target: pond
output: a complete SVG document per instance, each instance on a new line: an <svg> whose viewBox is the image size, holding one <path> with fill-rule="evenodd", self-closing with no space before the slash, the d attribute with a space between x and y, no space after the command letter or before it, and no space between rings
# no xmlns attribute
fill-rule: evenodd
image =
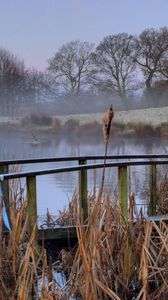
<svg viewBox="0 0 168 300"><path fill-rule="evenodd" d="M87 134L82 138L78 138L71 134L63 137L58 136L50 132L38 132L37 143L33 143L33 132L30 130L25 131L19 130L15 130L3 129L0 138L0 160L33 158L52 157L75 156L104 155L104 149L103 136L88 137ZM69 203L76 188L77 188L78 176L78 172L71 172L37 177L37 188L38 210L38 215L44 215L48 208L51 214L58 215L58 210L62 210ZM137 154L168 154L168 140L157 137L136 137L116 135L111 137L108 149L108 155ZM148 174L148 167L144 167L131 167L129 170L130 186L130 190L135 192L136 200L139 204L145 204L147 198L149 177ZM105 191L109 185L110 186L112 195L117 191L117 168L106 170L106 176ZM102 170L97 170L95 175L93 170L88 170L88 192L91 193L94 187L96 177L96 188L100 186ZM32 165L32 164L22 166L22 170L28 170L54 167L61 166L65 166L67 163L63 162L61 163L49 163ZM69 165L73 165L78 162L68 162ZM166 166L163 171L167 171ZM158 168L162 170L163 166Z"/></svg>

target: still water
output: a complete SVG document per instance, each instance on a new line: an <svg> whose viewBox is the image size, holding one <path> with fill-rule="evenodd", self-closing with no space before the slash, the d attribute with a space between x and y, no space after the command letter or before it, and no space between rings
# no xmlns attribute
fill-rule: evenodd
<svg viewBox="0 0 168 300"><path fill-rule="evenodd" d="M0 160L33 158L52 157L75 156L84 155L104 155L104 148L103 137L87 137L87 135L81 139L71 135L64 137L57 136L53 133L38 133L37 138L37 143L34 145L32 138L34 133L30 131L14 130L10 130L4 129L0 136ZM38 215L44 215L48 207L51 214L57 215L59 210L61 210L69 203L76 188L77 188L78 176L77 172L71 172L53 175L41 176L37 176L37 188L38 210ZM108 155L136 154L168 154L168 140L159 137L151 138L117 136L112 137L109 144ZM149 177L148 174L148 167L144 167L132 167L129 171L130 179L130 190L135 192L136 200L139 204L144 204L147 198ZM106 181L105 190L109 185L113 196L117 189L117 169L115 168L106 170ZM102 170L97 170L95 175L93 170L88 170L88 180L89 184L88 191L90 194L94 188L95 176L97 189L100 186ZM65 162L60 163L49 163L32 165L32 164L22 166L22 170L32 170L44 168L53 168L59 166L65 166ZM77 162L69 162L68 165L72 165L77 164ZM163 167L159 167L160 171L164 168ZM164 171L167 171L165 166Z"/></svg>

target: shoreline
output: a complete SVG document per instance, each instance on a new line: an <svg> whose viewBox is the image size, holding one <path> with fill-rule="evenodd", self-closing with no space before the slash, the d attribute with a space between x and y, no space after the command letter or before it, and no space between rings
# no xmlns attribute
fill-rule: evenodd
<svg viewBox="0 0 168 300"><path fill-rule="evenodd" d="M60 115L56 115L52 117L48 116L50 123L48 124L43 124L44 115L40 115L35 118L42 117L41 125L32 121L31 116L22 118L18 118L0 117L0 126L6 128L4 127L22 128L23 130L26 128L33 128L38 131L55 130L57 131L61 129L65 130L73 130L81 128L79 127L85 128L88 132L89 125L96 128L97 127L102 126L102 119L105 113L93 113L89 114L80 114ZM134 110L124 111L114 111L114 117L112 123L117 132L127 133L135 131L140 129L145 131L150 129L154 131L161 130L165 135L168 128L168 106L164 107Z"/></svg>
<svg viewBox="0 0 168 300"><path fill-rule="evenodd" d="M136 124L134 125L143 124L148 124L154 127L160 126L162 124L168 122L168 106L164 107L158 108L151 108L134 110L124 111L114 111L114 115L113 122L116 124L126 125L131 124ZM65 125L66 122L70 120L79 121L79 125L84 125L90 123L96 122L100 124L102 124L102 118L104 114L105 113L93 113L89 114L81 114L61 115L63 116L58 115L54 116L52 120L59 120L61 125Z"/></svg>

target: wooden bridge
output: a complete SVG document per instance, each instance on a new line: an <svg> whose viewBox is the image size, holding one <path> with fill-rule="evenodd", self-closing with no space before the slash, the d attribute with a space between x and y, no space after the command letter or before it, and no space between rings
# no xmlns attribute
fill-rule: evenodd
<svg viewBox="0 0 168 300"><path fill-rule="evenodd" d="M37 197L36 192L36 177L51 174L56 174L66 172L79 172L79 178L78 183L79 185L79 206L82 220L86 220L88 215L87 196L87 170L91 169L110 168L118 167L118 192L119 202L122 213L126 218L128 215L128 176L127 172L129 167L136 166L149 166L150 182L149 181L150 191L150 200L148 210L149 217L156 215L157 197L156 189L157 179L157 165L168 165L168 155L164 154L162 155L125 155L117 156L119 155L107 156L90 156L72 157L46 158L10 160L6 161L0 161L0 179L3 191L5 204L8 215L9 217L9 191L8 180L19 178L26 178L27 202L28 226L29 235L30 235L37 220L37 200L40 201ZM39 240L43 239L54 239L71 238L75 237L76 231L75 227L66 227L64 228L48 229L38 230L37 235ZM44 163L50 163L54 162L66 162L67 166L44 169L40 169L33 171L22 171L14 173L9 173L9 166L14 165L18 165ZM155 217L158 221L160 218L168 220L168 215L165 216ZM68 166L69 161L77 162L72 166ZM94 164L93 161L97 161Z"/></svg>

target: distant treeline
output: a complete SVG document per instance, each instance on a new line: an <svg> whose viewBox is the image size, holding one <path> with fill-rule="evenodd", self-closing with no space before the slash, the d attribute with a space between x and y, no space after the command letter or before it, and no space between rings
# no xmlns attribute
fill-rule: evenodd
<svg viewBox="0 0 168 300"><path fill-rule="evenodd" d="M92 43L77 40L66 43L48 61L48 67L43 73L35 69L25 69L24 61L15 56L5 49L0 47L0 107L1 115L15 115L42 112L55 114L58 113L72 113L102 111L111 102L116 109L126 109L142 107L156 107L168 104L168 27L163 27L158 30L154 29L146 29L137 36L125 33L121 33L107 36L96 46Z"/></svg>

